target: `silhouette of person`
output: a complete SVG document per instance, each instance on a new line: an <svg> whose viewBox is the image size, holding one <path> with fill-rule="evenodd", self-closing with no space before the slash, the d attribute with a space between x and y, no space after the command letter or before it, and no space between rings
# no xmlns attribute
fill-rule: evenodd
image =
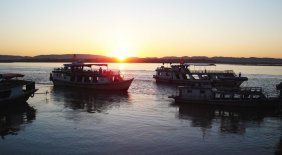
<svg viewBox="0 0 282 155"><path fill-rule="evenodd" d="M102 68L100 66L99 70L99 74L102 75Z"/></svg>

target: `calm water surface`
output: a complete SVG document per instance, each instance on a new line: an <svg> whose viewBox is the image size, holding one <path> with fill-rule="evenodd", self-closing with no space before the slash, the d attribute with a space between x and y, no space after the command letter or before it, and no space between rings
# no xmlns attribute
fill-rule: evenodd
<svg viewBox="0 0 282 155"><path fill-rule="evenodd" d="M110 69L120 69L128 77L134 77L135 79L127 93L110 93L53 87L49 79L49 74L54 67L61 67L62 63L0 63L0 73L11 72L26 74L25 79L31 79L36 81L38 90L34 97L29 99L27 104L0 109L0 155L23 154L75 154L203 154L276 154L281 154L282 144L282 117L274 111L226 108L219 108L175 105L173 101L166 97L175 93L175 86L155 84L153 77L154 69L161 64L110 64ZM274 86L282 80L282 67L270 66L219 65L210 69L232 69L236 72L248 77L249 81L243 84L247 86L259 86L264 87L265 93L272 96L277 94Z"/></svg>

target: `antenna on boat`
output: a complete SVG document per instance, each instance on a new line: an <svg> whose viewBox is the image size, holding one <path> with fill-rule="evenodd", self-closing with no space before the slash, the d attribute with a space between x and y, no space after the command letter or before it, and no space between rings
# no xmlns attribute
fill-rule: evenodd
<svg viewBox="0 0 282 155"><path fill-rule="evenodd" d="M182 66L185 62L184 63L184 58L182 56L179 61L179 62Z"/></svg>
<svg viewBox="0 0 282 155"><path fill-rule="evenodd" d="M73 62L76 61L76 54L73 54L72 62L73 60Z"/></svg>

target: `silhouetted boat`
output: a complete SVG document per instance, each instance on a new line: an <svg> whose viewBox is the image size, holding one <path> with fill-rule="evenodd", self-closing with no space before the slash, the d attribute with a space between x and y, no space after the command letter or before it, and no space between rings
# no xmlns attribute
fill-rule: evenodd
<svg viewBox="0 0 282 155"><path fill-rule="evenodd" d="M54 69L50 75L50 80L53 81L54 86L68 86L73 87L88 88L98 90L121 91L127 91L131 84L134 78L129 79L125 79L120 75L120 71L116 71L108 70L108 64L86 64L80 61L77 61L70 64L64 64L64 68L58 68ZM101 67L98 69L93 69L92 66L96 66ZM105 71L104 69L103 71L102 67L106 67Z"/></svg>
<svg viewBox="0 0 282 155"><path fill-rule="evenodd" d="M173 98L174 99L176 103L197 104L201 104L221 106L225 106L246 107L269 108L276 108L280 107L281 103L281 96L277 97L266 97L262 92L262 88L258 87L244 87L237 89L223 90L219 90L210 86L206 85L199 85L197 86L179 86L178 89L178 94L176 95L169 96L169 98ZM277 89L280 90L281 92L281 89Z"/></svg>
<svg viewBox="0 0 282 155"><path fill-rule="evenodd" d="M31 95L32 97L37 90L36 88L35 90L35 83L34 81L30 81L18 79L19 78L23 77L25 75L19 74L9 73L11 74L0 74L0 105L4 105L9 104L21 102L26 102Z"/></svg>
<svg viewBox="0 0 282 155"><path fill-rule="evenodd" d="M185 85L192 86L198 83L208 83L217 88L238 88L243 82L248 80L248 78L246 77L241 77L241 73L240 72L238 77L233 70L191 70L190 67L193 66L215 66L215 64L203 64L181 63L178 65L170 65L170 67L164 67L164 65L156 69L156 73L157 74L152 77L156 79L156 82L172 83Z"/></svg>

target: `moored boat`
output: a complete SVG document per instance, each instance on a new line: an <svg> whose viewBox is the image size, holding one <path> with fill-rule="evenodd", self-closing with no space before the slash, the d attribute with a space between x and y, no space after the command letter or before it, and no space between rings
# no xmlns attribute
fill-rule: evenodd
<svg viewBox="0 0 282 155"><path fill-rule="evenodd" d="M195 87L187 86L179 86L178 89L178 94L176 95L169 96L169 98L173 98L174 99L176 103L195 104L203 104L208 105L225 106L244 107L267 108L277 108L281 106L281 96L277 97L266 97L263 93L262 88L258 87L243 87L238 89L228 90L219 90L210 86L199 86Z"/></svg>
<svg viewBox="0 0 282 155"><path fill-rule="evenodd" d="M125 79L121 76L120 71L113 71L108 69L108 64L86 64L80 61L77 61L70 64L64 64L64 68L55 68L50 74L50 80L53 82L54 86L66 86L83 88L87 88L96 90L119 91L127 91L129 88L134 78L129 79ZM94 66L99 67L99 69L95 69ZM103 67L104 69L101 68Z"/></svg>
<svg viewBox="0 0 282 155"><path fill-rule="evenodd" d="M33 81L23 80L18 78L21 78L25 75L20 74L10 73L8 74L0 74L0 106L3 105L8 105L10 104L22 102L22 103L26 102L29 98L29 97L33 97L34 93L38 90L36 89L35 88L35 82Z"/></svg>
<svg viewBox="0 0 282 155"><path fill-rule="evenodd" d="M162 66L157 68L156 70L156 74L152 77L156 79L156 82L172 83L177 84L192 86L196 83L210 83L213 87L220 88L238 88L243 82L248 80L248 78L246 77L241 77L241 73L240 72L238 76L233 70L207 70L206 67L211 66L215 66L215 64L206 64L200 63L202 64L183 63L178 64L180 65L170 65L170 67L165 67L163 64ZM203 70L193 70L192 71L191 66L205 67L205 69Z"/></svg>

